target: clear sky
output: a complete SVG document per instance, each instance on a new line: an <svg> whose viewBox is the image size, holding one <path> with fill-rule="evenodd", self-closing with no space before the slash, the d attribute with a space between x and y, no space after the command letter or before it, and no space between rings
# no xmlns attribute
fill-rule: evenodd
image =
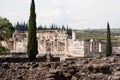
<svg viewBox="0 0 120 80"><path fill-rule="evenodd" d="M106 24L108 20L112 28L120 28L120 0L35 0L36 7L37 19L37 25L41 25L39 24L46 25L54 24L63 25L67 25L73 28L79 29L96 28L106 28ZM8 18L13 24L17 22L18 21L24 21L28 22L29 16L29 12L30 4L31 0L0 0L0 16Z"/></svg>

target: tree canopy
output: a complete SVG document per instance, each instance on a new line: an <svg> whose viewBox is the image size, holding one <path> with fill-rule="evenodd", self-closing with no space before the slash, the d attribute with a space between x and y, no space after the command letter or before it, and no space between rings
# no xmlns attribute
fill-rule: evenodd
<svg viewBox="0 0 120 80"><path fill-rule="evenodd" d="M11 37L12 37L12 32L13 34L14 30L12 23L10 23L8 19L0 17L0 40L5 40Z"/></svg>
<svg viewBox="0 0 120 80"><path fill-rule="evenodd" d="M0 54L3 53L4 53L8 52L8 48L7 50L6 48L2 46L1 42L2 40L6 40L12 37L12 34L14 31L13 25L10 23L8 19L0 17Z"/></svg>

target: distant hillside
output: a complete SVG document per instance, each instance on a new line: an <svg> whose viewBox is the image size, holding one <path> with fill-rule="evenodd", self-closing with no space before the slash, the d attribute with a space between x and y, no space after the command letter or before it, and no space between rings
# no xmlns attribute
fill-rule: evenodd
<svg viewBox="0 0 120 80"><path fill-rule="evenodd" d="M77 33L90 33L93 34L91 33L96 34L97 33L102 34L106 33L106 29L85 29L83 30L78 30ZM112 28L111 31L112 34L119 34L120 32L120 28Z"/></svg>
<svg viewBox="0 0 120 80"><path fill-rule="evenodd" d="M96 39L104 41L106 41L106 29L86 29L84 30L77 30L76 33L77 33L76 36L77 39L85 39L83 40L87 39L85 40L90 39ZM120 42L120 37L116 37L114 36L119 36L120 34L120 28L112 28L111 30L111 34L112 42Z"/></svg>

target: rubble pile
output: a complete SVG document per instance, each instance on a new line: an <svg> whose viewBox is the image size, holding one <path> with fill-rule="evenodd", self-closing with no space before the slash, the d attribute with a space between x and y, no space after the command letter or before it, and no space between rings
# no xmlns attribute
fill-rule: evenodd
<svg viewBox="0 0 120 80"><path fill-rule="evenodd" d="M9 62L11 63L5 62L1 62L0 65L0 80L120 80L120 57L114 56L110 57L102 57L84 58L79 58L76 60L69 60L58 62L23 62L15 63Z"/></svg>

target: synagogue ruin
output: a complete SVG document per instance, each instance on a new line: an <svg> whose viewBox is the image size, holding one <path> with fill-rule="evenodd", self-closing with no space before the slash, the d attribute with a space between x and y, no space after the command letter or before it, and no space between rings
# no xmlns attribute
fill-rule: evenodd
<svg viewBox="0 0 120 80"><path fill-rule="evenodd" d="M97 56L103 54L105 51L105 43L104 43L100 41L91 39L92 40L80 40L76 39L76 32L74 29L72 32L72 38L70 39L66 33L66 31L62 30L39 30L41 31L37 31L38 48L38 56L41 55L43 55L49 53L55 56L59 56L64 55L64 57L72 56L75 57L82 57ZM26 53L27 51L27 40L28 34L27 32L19 31L15 31L12 38L8 40L4 41L2 41L2 45L9 49L11 51L9 52L13 52L20 53L18 52Z"/></svg>

